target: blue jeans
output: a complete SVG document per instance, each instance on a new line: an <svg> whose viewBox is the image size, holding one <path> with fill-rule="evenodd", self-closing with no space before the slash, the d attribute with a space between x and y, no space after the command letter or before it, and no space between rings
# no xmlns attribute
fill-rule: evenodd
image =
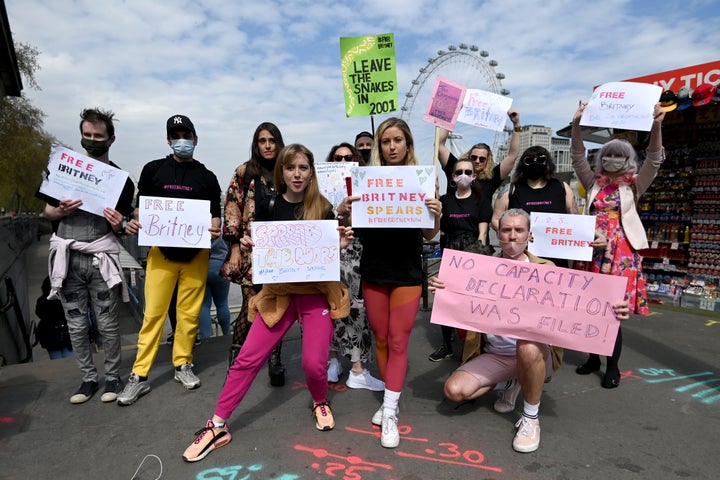
<svg viewBox="0 0 720 480"><path fill-rule="evenodd" d="M228 302L230 283L218 274L224 260L216 259L210 259L205 295L202 306L199 319L199 328L201 338L210 338L212 334L212 321L210 313L211 306L213 302L215 303L218 321L224 336L230 333L230 312Z"/></svg>
<svg viewBox="0 0 720 480"><path fill-rule="evenodd" d="M71 357L75 356L72 350L66 347L62 348L64 349L56 350L47 350L50 358L52 360L63 358Z"/></svg>

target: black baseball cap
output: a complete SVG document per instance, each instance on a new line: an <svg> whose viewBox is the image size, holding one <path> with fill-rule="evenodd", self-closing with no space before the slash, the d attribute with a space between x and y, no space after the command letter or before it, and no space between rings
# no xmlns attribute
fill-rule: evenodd
<svg viewBox="0 0 720 480"><path fill-rule="evenodd" d="M167 134L168 136L174 131L178 129L184 129L188 130L194 134L192 135L197 135L193 124L187 116L183 115L172 115L167 121Z"/></svg>

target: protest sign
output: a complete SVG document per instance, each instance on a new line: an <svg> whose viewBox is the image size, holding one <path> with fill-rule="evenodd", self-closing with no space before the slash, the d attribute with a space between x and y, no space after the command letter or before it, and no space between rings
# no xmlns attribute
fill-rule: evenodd
<svg viewBox="0 0 720 480"><path fill-rule="evenodd" d="M462 107L456 121L496 131L503 131L508 117L507 112L510 108L512 104L512 99L507 97L490 92L476 89L467 89L464 99Z"/></svg>
<svg viewBox="0 0 720 480"><path fill-rule="evenodd" d="M38 192L45 196L59 201L65 199L82 200L83 204L79 208L90 213L102 216L105 207L116 207L129 173L101 161L73 151L53 143L50 154L47 174L43 173L43 180Z"/></svg>
<svg viewBox="0 0 720 480"><path fill-rule="evenodd" d="M353 168L353 195L361 197L352 204L352 227L432 228L434 224L434 216L425 204L425 199L435 196L435 166L391 166L359 167Z"/></svg>
<svg viewBox="0 0 720 480"><path fill-rule="evenodd" d="M533 242L529 243L528 250L535 255L540 257L557 258L588 261L592 259L592 248L591 244L594 239L596 216L533 212L531 215L531 229L533 236Z"/></svg>
<svg viewBox="0 0 720 480"><path fill-rule="evenodd" d="M346 117L379 115L393 112L398 109L398 94L394 34L385 34L355 37L340 37L341 71L345 101Z"/></svg>
<svg viewBox="0 0 720 480"><path fill-rule="evenodd" d="M468 253L445 248L442 258L439 276L447 288L436 290L430 322L458 328L534 341L601 355L611 355L620 323L615 317L613 305L624 299L627 277L600 274Z"/></svg>
<svg viewBox="0 0 720 480"><path fill-rule="evenodd" d="M654 106L658 101L662 91L662 87L645 83L625 82L611 82L599 86L593 93L584 111L579 125L586 126L608 127L642 131L650 131L652 126L654 110Z"/></svg>
<svg viewBox="0 0 720 480"><path fill-rule="evenodd" d="M335 211L344 198L349 196L346 179L351 177L352 169L358 166L358 162L326 162L315 164L315 172L320 191L331 203Z"/></svg>
<svg viewBox="0 0 720 480"><path fill-rule="evenodd" d="M282 221L266 222L256 221L252 223L252 239L254 243L252 251L252 274L253 282L259 284L308 282L317 281L340 281L340 255L338 224L337 220L319 220L317 221Z"/></svg>
<svg viewBox="0 0 720 480"><path fill-rule="evenodd" d="M455 128L455 124L465 95L466 87L451 81L442 77L437 77L430 98L423 120L427 122L444 129L451 131Z"/></svg>
<svg viewBox="0 0 720 480"><path fill-rule="evenodd" d="M162 246L196 248L211 248L211 236L208 230L211 226L210 202L206 200L187 199L145 196L140 196L138 208L139 212L139 221L142 227L138 234L138 244L142 246Z"/></svg>

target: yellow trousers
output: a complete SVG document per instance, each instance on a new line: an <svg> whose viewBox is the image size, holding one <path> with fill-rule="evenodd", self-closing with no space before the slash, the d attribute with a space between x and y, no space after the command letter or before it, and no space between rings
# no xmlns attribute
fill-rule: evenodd
<svg viewBox="0 0 720 480"><path fill-rule="evenodd" d="M176 284L178 285L177 308L177 323L173 341L172 360L174 367L193 362L192 351L198 328L200 312L205 293L209 259L209 249L202 249L191 262L178 262L167 260L158 247L151 247L147 257L147 263L145 283L145 302L143 323L138 338L138 349L132 372L141 377L147 377L157 355L171 298Z"/></svg>

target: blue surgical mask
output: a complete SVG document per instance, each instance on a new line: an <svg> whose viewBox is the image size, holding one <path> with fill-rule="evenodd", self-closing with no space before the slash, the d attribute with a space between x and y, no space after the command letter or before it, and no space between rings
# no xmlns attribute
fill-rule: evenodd
<svg viewBox="0 0 720 480"><path fill-rule="evenodd" d="M195 145L193 140L185 139L172 139L171 142L171 147L174 153L177 157L184 158L188 158L192 157L194 151Z"/></svg>

